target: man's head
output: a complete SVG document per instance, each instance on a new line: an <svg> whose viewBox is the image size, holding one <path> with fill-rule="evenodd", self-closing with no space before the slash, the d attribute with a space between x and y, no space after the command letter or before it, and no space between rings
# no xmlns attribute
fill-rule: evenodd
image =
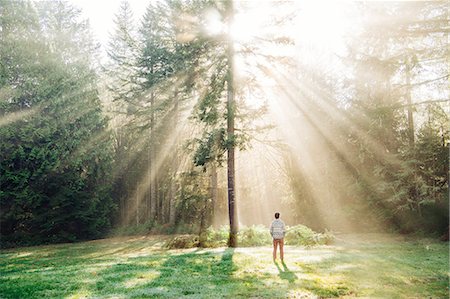
<svg viewBox="0 0 450 299"><path fill-rule="evenodd" d="M276 212L275 214L275 218L278 219L279 219L280 213Z"/></svg>

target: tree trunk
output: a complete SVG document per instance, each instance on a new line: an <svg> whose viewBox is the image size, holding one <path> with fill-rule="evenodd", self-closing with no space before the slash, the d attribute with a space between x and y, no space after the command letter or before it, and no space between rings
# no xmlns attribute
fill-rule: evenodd
<svg viewBox="0 0 450 299"><path fill-rule="evenodd" d="M140 211L139 208L139 202L140 190L139 185L137 185L136 200L136 225L139 225L140 224L139 211Z"/></svg>
<svg viewBox="0 0 450 299"><path fill-rule="evenodd" d="M228 5L228 37L227 58L228 62L227 79L227 158L227 166L228 188L228 199L229 215L230 231L228 243L228 247L237 247L237 233L238 229L235 196L235 139L234 129L235 107L234 80L233 71L234 48L231 33L231 28L233 17L233 1L229 0Z"/></svg>
<svg viewBox="0 0 450 299"><path fill-rule="evenodd" d="M409 59L406 59L406 71L405 69L406 77L406 89L407 87L406 96L407 104L408 126L408 131L409 143L411 147L413 147L415 142L414 129L413 112L413 108L411 98L411 68Z"/></svg>
<svg viewBox="0 0 450 299"><path fill-rule="evenodd" d="M150 210L151 210L151 185L149 185L148 188L145 189L145 211L144 216L146 219L147 222L150 218L151 214ZM150 137L148 146L147 157L147 166L151 168L152 161L151 158L151 131L150 133ZM146 172L147 175L150 175L150 169L147 169Z"/></svg>
<svg viewBox="0 0 450 299"><path fill-rule="evenodd" d="M215 219L218 207L218 201L217 197L218 193L218 182L217 171L217 167L215 163L211 163L211 167L210 172L211 172L210 177L210 188L211 206L212 210L211 217L213 225L215 225L216 220Z"/></svg>
<svg viewBox="0 0 450 299"><path fill-rule="evenodd" d="M205 197L203 208L202 208L200 217L201 217L200 221L199 238L199 243L200 247L204 247L206 246L207 234L206 229L207 231L206 224L206 215L208 208L208 202L206 198Z"/></svg>
<svg viewBox="0 0 450 299"><path fill-rule="evenodd" d="M175 208L176 210L176 189L175 174L174 176L171 180L170 192L169 197L169 223L171 226L175 224L175 219L176 213Z"/></svg>
<svg viewBox="0 0 450 299"><path fill-rule="evenodd" d="M156 199L156 219L160 224L162 217L162 211L163 207L162 202L162 192L160 186L160 182L158 178L155 178Z"/></svg>
<svg viewBox="0 0 450 299"><path fill-rule="evenodd" d="M151 132L150 147L150 179L149 183L150 187L150 215L149 220L154 221L156 210L156 193L155 172L155 167L156 163L155 158L155 152L154 139L155 141L154 132L154 127L155 115L154 117L155 103L154 94L155 93L151 92L151 107L150 128Z"/></svg>
<svg viewBox="0 0 450 299"><path fill-rule="evenodd" d="M174 226L175 222L175 218L176 214L175 212L176 204L176 179L178 171L178 139L179 138L175 137L176 139L174 143L175 148L174 152L174 156L172 162L172 169L173 175L170 181L169 208L169 224ZM178 136L177 126L179 114L178 116L178 99L176 93L175 98L174 108L173 123L173 128L175 136Z"/></svg>

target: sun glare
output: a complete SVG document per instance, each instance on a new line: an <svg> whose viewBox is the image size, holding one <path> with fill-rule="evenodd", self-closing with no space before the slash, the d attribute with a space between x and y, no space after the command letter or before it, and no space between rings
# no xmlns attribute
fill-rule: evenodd
<svg viewBox="0 0 450 299"><path fill-rule="evenodd" d="M237 13L235 14L233 22L231 26L231 34L233 39L238 42L247 42L251 40L262 33L264 25L267 21L268 15L269 17L271 13L271 9L270 2L266 1L242 1L237 3Z"/></svg>
<svg viewBox="0 0 450 299"><path fill-rule="evenodd" d="M243 90L245 101L251 109L258 107L263 103L267 103L268 114L265 118L270 118L278 129L270 139L279 139L290 147L296 154L293 164L306 176L305 187L319 210L325 215L320 221L330 227L339 223L340 227L352 227L350 223L343 217L340 205L342 194L336 194L333 198L328 187L318 189L314 187L322 184L323 173L316 166L321 165L323 157L331 157L327 150L329 146L336 146L335 141L320 121L321 116L309 115L309 104L305 103L298 91L302 89L302 94L316 93L327 117L339 117L335 111L327 109L327 98L331 96L321 91L319 87L306 84L301 86L296 78L295 65L313 65L324 62L324 57L331 59L336 54L342 54L345 50L345 36L351 33L350 29L355 21L347 15L350 7L347 2L326 2L300 1L281 4L274 1L263 1L255 4L239 7L232 26L232 34L236 50L235 63L238 82L244 81L246 73L259 86L261 95L253 91ZM238 170L244 174L239 177L241 196L252 198L250 202L255 203L262 199L261 205L269 210L253 208L251 214L247 213L246 203L240 203L240 215L242 223L251 224L253 219L257 222L262 222L279 204L279 199L290 200L290 192L282 193L290 186L281 186L279 182L269 185L269 189L264 188L271 177L280 177L282 174L273 175L282 163L282 156L275 154L268 158L263 157L270 152L270 145L265 145L263 151L256 145L248 152L240 155L240 159L245 160L248 170L242 164ZM292 63L292 70L287 74L282 70L288 67L285 63ZM340 165L332 165L343 173L349 172ZM260 55L251 55L253 48L258 48ZM336 148L346 157L344 149ZM291 42L279 42L280 37ZM339 67L333 62L333 67Z"/></svg>
<svg viewBox="0 0 450 299"><path fill-rule="evenodd" d="M297 46L304 50L308 50L312 52L312 56L317 56L317 51L321 52L342 53L345 49L344 38L349 32L355 21L354 18L349 16L347 11L350 7L347 2L339 1L328 1L325 6L323 1L303 1L296 2L298 11L295 32L296 42Z"/></svg>
<svg viewBox="0 0 450 299"><path fill-rule="evenodd" d="M216 36L217 35L222 34L225 30L225 26L221 20L221 18L220 14L217 10L213 9L210 9L205 12L204 17L205 15L205 29L208 35Z"/></svg>

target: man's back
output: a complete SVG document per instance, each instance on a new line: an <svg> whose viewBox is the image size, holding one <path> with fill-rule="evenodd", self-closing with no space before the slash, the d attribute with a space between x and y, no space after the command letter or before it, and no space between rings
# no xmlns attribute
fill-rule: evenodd
<svg viewBox="0 0 450 299"><path fill-rule="evenodd" d="M275 219L272 223L270 229L271 234L274 240L275 239L282 239L284 238L285 230L285 225L283 221L279 219Z"/></svg>

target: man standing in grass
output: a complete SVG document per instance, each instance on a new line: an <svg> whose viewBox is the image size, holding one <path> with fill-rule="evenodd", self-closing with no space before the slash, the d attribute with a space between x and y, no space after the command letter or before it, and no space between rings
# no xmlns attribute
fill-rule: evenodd
<svg viewBox="0 0 450 299"><path fill-rule="evenodd" d="M284 242L284 238L286 230L285 229L285 225L283 221L279 219L280 215L281 214L277 212L276 214L275 212L275 220L271 223L270 230L273 240L273 258L274 262L276 260L277 250L277 246L279 246L280 250L280 256L282 263L284 260L284 254L283 250Z"/></svg>

